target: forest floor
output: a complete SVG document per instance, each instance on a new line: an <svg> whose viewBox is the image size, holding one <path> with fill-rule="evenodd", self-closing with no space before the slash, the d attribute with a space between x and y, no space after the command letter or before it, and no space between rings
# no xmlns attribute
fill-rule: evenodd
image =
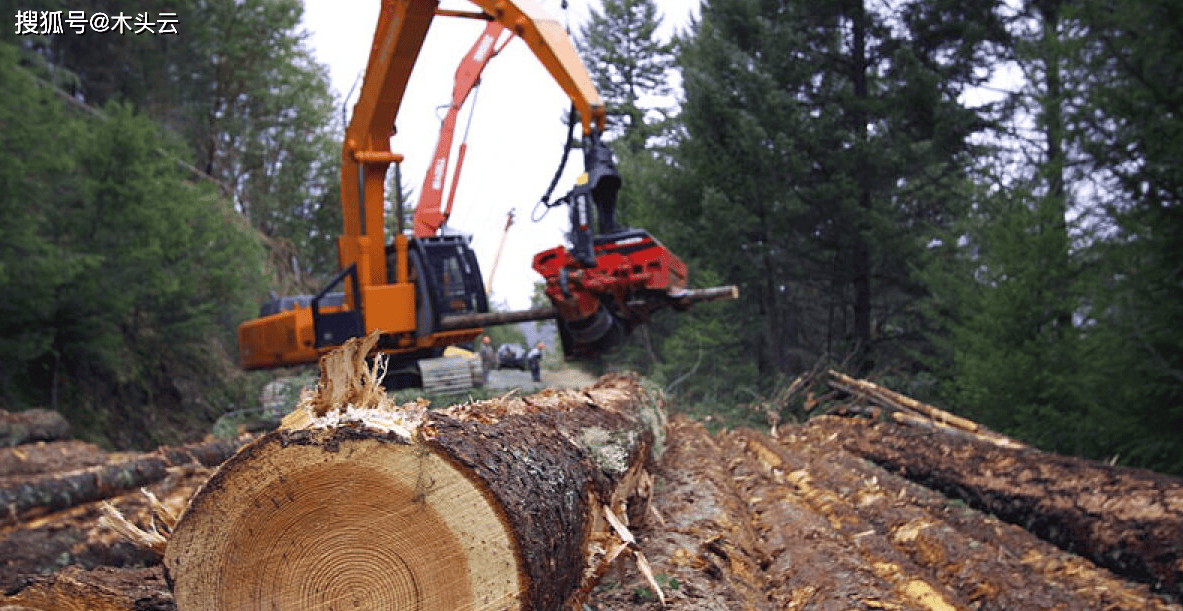
<svg viewBox="0 0 1183 611"><path fill-rule="evenodd" d="M677 415L671 419L650 510L644 522L632 525L670 609L911 610L1183 610L1178 601L1183 564L1183 480L1024 449L1002 449L957 435L917 429L885 419L831 415L774 428L708 431L702 424ZM156 554L128 544L103 521L100 501L84 502L60 511L17 510L9 492L31 483L137 458L126 454L111 454L79 441L48 441L0 449L0 501L10 506L0 523L0 610L84 608L61 603L71 596L93 609L173 609ZM584 610L615 611L664 608L631 560L622 559L593 592ZM168 467L166 477L146 486L166 508L177 512L213 469L192 463ZM134 524L150 524L152 511L147 497L133 488L106 499ZM1048 522L1062 497L1102 523ZM1122 537L1161 543L1141 563L1121 555L1137 545L1122 545ZM544 384L582 386L591 379L587 374L543 371ZM1030 530L994 517L1021 506ZM963 478L953 481L915 465L953 467ZM990 505L990 487L1009 490L999 505ZM519 387L514 371L490 383ZM1065 532L1084 538L1065 545ZM1048 475L1048 464L1066 470ZM1072 479L1072 491L1056 487ZM1116 569L1101 568L1089 556ZM1025 495L1039 500L1024 506Z"/></svg>

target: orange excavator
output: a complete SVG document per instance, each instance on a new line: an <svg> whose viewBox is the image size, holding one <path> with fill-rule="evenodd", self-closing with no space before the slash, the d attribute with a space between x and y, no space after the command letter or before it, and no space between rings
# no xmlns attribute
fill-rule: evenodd
<svg viewBox="0 0 1183 611"><path fill-rule="evenodd" d="M443 120L436 148L422 185L413 223L415 237L430 237L438 233L450 217L467 148L466 137L460 144L446 205L443 204L443 189L446 181L456 125L461 109L480 81L482 73L491 59L499 53L512 39L512 35L504 36L506 28L497 21L490 21L462 60L456 72L452 98Z"/></svg>
<svg viewBox="0 0 1183 611"><path fill-rule="evenodd" d="M609 149L601 140L606 118L604 105L561 24L531 0L475 0L478 11L441 10L438 0L383 0L363 85L342 148L341 184L344 230L338 240L339 272L318 294L273 299L264 305L260 316L239 325L240 361L247 370L315 362L321 354L353 338L378 330L382 336L374 350L406 364L439 356L445 347L471 342L487 325L557 318L564 351L568 357L595 357L617 344L635 325L645 322L653 311L669 306L684 308L697 301L735 297L735 287L687 290L685 264L644 230L619 228L615 221L616 194L622 182ZM452 106L458 110L471 85L462 86L459 72L475 67L474 80L495 50L502 29L523 40L570 99L581 124L585 172L573 189L555 203L570 206L570 246L558 246L535 256L534 269L543 276L552 306L522 312L490 313L477 259L464 236L436 235L451 207L440 211L439 198L417 210L413 238L404 233L401 196L396 198L398 229L390 242L385 239L384 188L387 171L393 163L397 175L403 156L390 150L390 141L410 74L432 22L438 16L488 20L489 26L460 67ZM447 160L438 175L429 170L429 180L442 186Z"/></svg>

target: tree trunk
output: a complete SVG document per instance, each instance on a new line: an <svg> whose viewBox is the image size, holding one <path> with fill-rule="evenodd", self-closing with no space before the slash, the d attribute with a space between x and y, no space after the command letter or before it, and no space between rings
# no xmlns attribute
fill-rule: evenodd
<svg viewBox="0 0 1183 611"><path fill-rule="evenodd" d="M70 434L70 424L56 411L41 409L32 409L27 411L11 412L0 410L0 447L9 447L37 441L52 441L68 438Z"/></svg>
<svg viewBox="0 0 1183 611"><path fill-rule="evenodd" d="M116 569L105 567L89 571L74 567L69 567L57 573L32 577L16 593L0 602L0 610L23 611L37 611L42 609L58 611L175 611L175 607L158 568Z"/></svg>
<svg viewBox="0 0 1183 611"><path fill-rule="evenodd" d="M193 499L168 541L164 562L179 610L329 608L337 604L352 609L575 609L608 565L603 557L628 538L613 531L608 514L626 523L629 500L643 490L655 441L663 435L664 417L632 378L608 377L585 391L546 391L526 398L490 400L428 413L421 404L393 407L381 392L377 372L363 370L368 338L325 357L317 396L301 404L280 429L251 444L224 464Z"/></svg>
<svg viewBox="0 0 1183 611"><path fill-rule="evenodd" d="M923 485L961 499L976 508L1023 527L1042 538L1124 576L1141 581L1180 600L1183 596L1183 480L1147 471L1114 466L1088 460L1045 453L1033 449L1009 448L969 437L941 434L939 430L835 418L825 420L828 431L843 440L843 447Z"/></svg>
<svg viewBox="0 0 1183 611"><path fill-rule="evenodd" d="M162 448L153 453L142 455L120 462L69 473L48 476L0 487L0 525L5 525L84 503L112 497L162 479L167 475L169 468L190 463L199 463L205 466L216 466L235 452L241 442L220 440L199 443L175 448Z"/></svg>
<svg viewBox="0 0 1183 611"><path fill-rule="evenodd" d="M41 442L0 449L0 486L4 485L4 481L16 477L75 470L101 464L108 462L108 454L95 444L78 440L63 440L65 441Z"/></svg>

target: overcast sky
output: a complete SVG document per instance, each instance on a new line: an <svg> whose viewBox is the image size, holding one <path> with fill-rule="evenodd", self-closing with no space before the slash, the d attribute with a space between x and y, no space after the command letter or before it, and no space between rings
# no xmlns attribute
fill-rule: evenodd
<svg viewBox="0 0 1183 611"><path fill-rule="evenodd" d="M509 232L490 298L518 310L528 307L534 283L542 280L531 268L532 257L537 252L565 243L566 209L554 207L539 224L531 221L531 214L558 166L566 131L564 120L570 102L522 41L515 39L485 68L468 137L468 148L449 227L473 235L472 244L487 280L509 210L515 210L517 220ZM406 155L402 168L404 188L413 188L416 198L438 137L443 108L450 100L456 66L484 28L484 23L473 19L435 18L413 74L396 122L397 134L392 140L392 151ZM367 61L380 4L379 0L305 0L305 27L310 35L309 42L318 60L329 67L333 87L341 100L357 84ZM657 0L664 15L662 36L685 26L697 0ZM543 0L543 5L575 32L586 17L589 7L583 0L572 0L566 17L556 0ZM564 195L582 170L582 157L574 150L554 196ZM462 141L473 97L458 118L455 146ZM475 4L446 0L443 7L474 10ZM349 113L356 98L356 90L347 103Z"/></svg>

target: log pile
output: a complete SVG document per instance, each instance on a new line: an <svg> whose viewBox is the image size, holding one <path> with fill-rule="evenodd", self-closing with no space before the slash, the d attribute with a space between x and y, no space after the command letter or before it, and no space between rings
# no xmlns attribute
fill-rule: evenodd
<svg viewBox="0 0 1183 611"><path fill-rule="evenodd" d="M1183 600L1183 482L1177 478L1097 462L1045 453L1031 448L1007 448L965 437L935 435L929 430L887 423L826 417L813 423L817 429L842 440L842 448L936 491L965 501L968 505L1023 528L1044 539L1126 577L1152 585L1157 590Z"/></svg>
<svg viewBox="0 0 1183 611"><path fill-rule="evenodd" d="M6 478L0 486L0 525L8 525L52 512L116 496L164 479L172 468L193 464L209 467L217 465L234 453L242 443L237 441L212 440L179 447L163 447L154 452L134 456L72 471L43 474L37 473L21 478ZM52 448L44 454L52 454L56 448Z"/></svg>
<svg viewBox="0 0 1183 611"><path fill-rule="evenodd" d="M1121 478L1093 463L1041 454L982 429L975 430L859 379L848 413L880 415L877 419L826 416L766 433L747 429L709 433L701 424L676 416L667 426L633 379L609 377L581 392L551 390L429 412L420 405L382 407L369 383L326 384L278 429L252 443L221 466L198 493L193 486L211 470L191 465L189 478L172 468L172 491L161 482L150 487L174 512L190 500L186 514L173 526L162 555L146 556L144 568L69 568L8 580L0 608L142 610L225 608L400 608L407 606L483 609L698 610L1120 610L1183 611L1182 606L1140 584L970 505L996 481L1043 485L1053 499L1070 499L1111 521L1136 510L1173 507L1178 480L1161 478L1161 495L1143 504L1136 479ZM92 503L0 528L0 557L17 546L5 543L30 529L90 520L91 533L114 539ZM1165 558L1180 522L1166 518L1136 538ZM147 527L155 520L150 501L135 493L113 501L129 521ZM1059 503L1027 503L1033 525ZM367 380L363 364L349 360L347 380ZM969 476L935 490L956 469ZM1100 518L1075 530L1096 532ZM653 464L651 449L662 446L666 452ZM1025 480L1002 475L1026 471Z"/></svg>

